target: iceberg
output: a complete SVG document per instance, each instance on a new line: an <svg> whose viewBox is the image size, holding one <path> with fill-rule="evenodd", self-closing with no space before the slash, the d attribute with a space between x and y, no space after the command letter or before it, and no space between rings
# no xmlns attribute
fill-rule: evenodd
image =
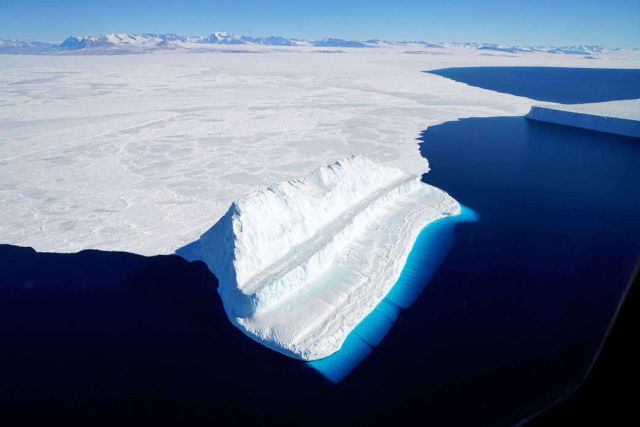
<svg viewBox="0 0 640 427"><path fill-rule="evenodd" d="M338 351L351 331L383 300L396 282L418 235L427 224L438 219L459 214L461 210L460 205L444 191L421 182L419 177L408 175L398 169L381 165L359 156L353 156L315 170L303 178L277 184L246 196L234 202L223 217L200 238L201 257L219 280L219 293L230 321L248 336L270 348L292 357L304 360L322 359Z"/></svg>

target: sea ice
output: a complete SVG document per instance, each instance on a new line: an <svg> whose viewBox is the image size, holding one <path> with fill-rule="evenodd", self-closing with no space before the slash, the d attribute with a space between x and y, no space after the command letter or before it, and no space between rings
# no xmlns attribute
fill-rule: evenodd
<svg viewBox="0 0 640 427"><path fill-rule="evenodd" d="M308 360L324 358L339 350L348 334L377 306L396 282L417 236L428 223L460 212L460 205L445 192L421 182L419 177L408 175L398 169L381 165L359 156L354 156L315 170L303 178L280 183L242 198L233 203L227 212L200 240L201 257L220 280L219 292L230 320L249 336L271 348L293 357Z"/></svg>
<svg viewBox="0 0 640 427"><path fill-rule="evenodd" d="M0 242L31 247L39 251L72 252L87 249L126 251L145 255L170 254L196 239L225 214L232 200L275 183L299 177L312 168L355 153L415 176L427 172L430 166L420 154L416 138L428 127L465 117L524 116L536 101L474 87L421 71L460 66L529 66L639 68L638 57L618 50L598 55L600 60L541 52L492 52L465 45L428 46L416 43L368 48L339 48L341 53L326 47L241 45L252 52L239 53L235 45L216 45L216 52L72 56L0 55Z"/></svg>

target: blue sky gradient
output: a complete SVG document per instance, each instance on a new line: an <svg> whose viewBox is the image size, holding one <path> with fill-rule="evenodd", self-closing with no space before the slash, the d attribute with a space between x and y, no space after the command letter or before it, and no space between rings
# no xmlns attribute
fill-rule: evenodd
<svg viewBox="0 0 640 427"><path fill-rule="evenodd" d="M557 45L598 44L613 47L640 47L640 0L558 0L516 1L494 0L479 1L467 0L422 1L414 0L341 0L307 1L273 0L233 0L203 1L150 0L134 1L111 0L91 1L0 0L0 38L60 41L71 35L116 33L173 32L185 35L205 35L217 30L252 36L276 35L314 39L333 37L352 39L376 38L390 40L463 41L493 42L507 44Z"/></svg>

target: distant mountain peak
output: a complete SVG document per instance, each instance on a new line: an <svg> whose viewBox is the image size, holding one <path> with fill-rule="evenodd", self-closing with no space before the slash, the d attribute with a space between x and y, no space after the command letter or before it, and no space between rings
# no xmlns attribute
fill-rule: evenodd
<svg viewBox="0 0 640 427"><path fill-rule="evenodd" d="M240 35L220 31L204 36L186 36L174 33L153 33L133 34L115 33L100 35L95 34L83 36L72 35L60 43L0 39L0 54L113 54L144 53L161 50L206 51L220 50L219 45L271 46L276 47L299 46L331 48L371 48L412 46L422 49L441 49L447 47L471 49L480 51L499 52L496 54L518 54L541 53L591 56L606 51L614 52L620 49L606 49L601 46L585 45L554 47L511 46L492 43L465 42L461 43L435 43L423 41L384 41L377 39L369 39L365 41L348 40L332 37L328 37L315 41L273 35L265 37L255 37Z"/></svg>

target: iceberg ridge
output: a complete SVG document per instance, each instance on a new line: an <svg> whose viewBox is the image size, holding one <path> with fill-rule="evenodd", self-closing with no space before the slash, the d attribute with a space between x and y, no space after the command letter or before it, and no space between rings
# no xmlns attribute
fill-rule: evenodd
<svg viewBox="0 0 640 427"><path fill-rule="evenodd" d="M303 178L277 184L237 200L217 223L200 238L202 258L219 280L219 292L229 319L246 334L267 346L290 356L306 360L321 359L339 350L347 335L384 298L396 281L419 232L431 221L461 212L458 203L443 191L423 183L416 177L358 156L353 156L315 170Z"/></svg>

